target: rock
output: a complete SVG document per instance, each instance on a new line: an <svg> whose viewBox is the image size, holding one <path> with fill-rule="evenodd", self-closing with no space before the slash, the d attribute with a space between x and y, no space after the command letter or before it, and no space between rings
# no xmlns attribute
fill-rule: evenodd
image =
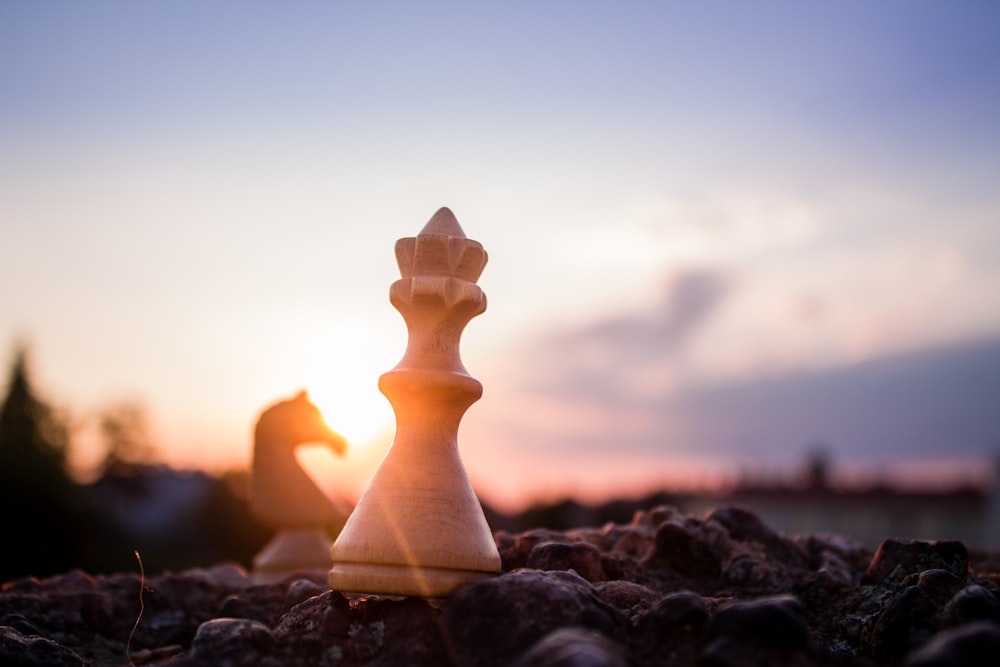
<svg viewBox="0 0 1000 667"><path fill-rule="evenodd" d="M349 604L348 600L338 592L328 591L319 596L312 597L293 607L281 617L273 632L279 643L290 648L294 647L301 656L316 659L333 647L339 646L342 652L351 624Z"/></svg>
<svg viewBox="0 0 1000 667"><path fill-rule="evenodd" d="M594 665L734 667L757 665L852 667L915 665L973 664L979 650L988 650L1000 631L1000 565L993 552L976 552L976 570L969 572L966 549L960 543L888 540L877 554L844 537L824 534L798 536L790 542L744 510L718 510L702 522L665 507L636 513L632 522L558 531L537 529L521 534L495 536L506 565L533 565L466 586L447 600L351 598L329 590L323 579L290 577L271 586L252 586L239 566L228 564L141 579L137 573L91 576L79 570L44 579L23 578L0 586L0 664L126 664L153 667L194 667L252 663L254 667L341 667L541 665Z"/></svg>
<svg viewBox="0 0 1000 667"><path fill-rule="evenodd" d="M258 665L261 658L271 656L277 648L276 639L267 626L261 622L249 619L217 618L201 624L198 628L192 643L191 657L199 661L233 665Z"/></svg>
<svg viewBox="0 0 1000 667"><path fill-rule="evenodd" d="M965 545L957 541L920 541L889 538L882 543L872 559L862 580L862 584L893 585L911 574L933 569L943 569L964 579L969 573L969 557Z"/></svg>
<svg viewBox="0 0 1000 667"><path fill-rule="evenodd" d="M406 598L398 601L373 597L351 603L338 592L328 591L320 595L309 598L283 615L274 632L286 655L293 656L307 664L357 664L373 667L403 664L426 665L449 665L450 661L439 628L440 612L421 598Z"/></svg>
<svg viewBox="0 0 1000 667"><path fill-rule="evenodd" d="M49 639L36 636L26 636L8 626L0 626L0 664L16 667L82 667L84 663L80 656L73 651Z"/></svg>
<svg viewBox="0 0 1000 667"><path fill-rule="evenodd" d="M201 570L195 570L202 572L208 577L221 587L228 590L241 590L252 586L253 582L246 571L241 565L231 562L226 562Z"/></svg>
<svg viewBox="0 0 1000 667"><path fill-rule="evenodd" d="M613 639L622 639L629 622L624 613L606 603L586 580L571 572L553 571L518 570L460 588L447 603L443 616L444 634L454 660L459 665L507 667L526 649L557 629L572 626L593 630Z"/></svg>
<svg viewBox="0 0 1000 667"><path fill-rule="evenodd" d="M586 542L563 543L551 542L543 542L536 545L531 551L527 560L527 567L540 570L572 570L590 582L598 582L607 580L604 570L600 551L593 545Z"/></svg>
<svg viewBox="0 0 1000 667"><path fill-rule="evenodd" d="M667 567L685 576L700 577L717 577L722 571L723 554L718 553L707 541L703 540L697 523L687 522L681 524L670 520L661 524L656 532L653 552L644 560L644 565L649 568Z"/></svg>
<svg viewBox="0 0 1000 667"><path fill-rule="evenodd" d="M973 584L958 591L945 606L941 615L942 625L946 627L960 625L976 621L991 621L1000 623L1000 606L995 595L979 584Z"/></svg>
<svg viewBox="0 0 1000 667"><path fill-rule="evenodd" d="M643 659L645 664L691 664L698 654L704 631L710 617L704 601L698 594L688 591L682 591L666 595L647 613L637 619L634 626L633 641L636 651Z"/></svg>
<svg viewBox="0 0 1000 667"><path fill-rule="evenodd" d="M394 667L398 665L449 665L450 661L440 629L441 611L422 599L412 597L401 600L393 600L370 598L350 605L345 657L356 660L367 667Z"/></svg>
<svg viewBox="0 0 1000 667"><path fill-rule="evenodd" d="M740 640L742 643L784 649L805 649L808 644L808 630L804 607L796 597L789 595L779 595L743 602L735 602L719 610L711 621L707 631L709 639L724 637Z"/></svg>
<svg viewBox="0 0 1000 667"><path fill-rule="evenodd" d="M708 643L697 663L698 667L816 667L817 663L807 652L800 650L790 650L753 644L731 637L719 637Z"/></svg>
<svg viewBox="0 0 1000 667"><path fill-rule="evenodd" d="M502 557L503 566L505 571L525 567L530 554L537 545L545 542L556 543L569 541L564 532L541 528L534 528L513 537L513 544L502 550L506 553Z"/></svg>
<svg viewBox="0 0 1000 667"><path fill-rule="evenodd" d="M284 605L287 595L286 586L279 584L258 585L247 587L240 591L225 598L216 609L212 616L219 618L232 618L256 620L270 627L274 626L283 612L287 610Z"/></svg>
<svg viewBox="0 0 1000 667"><path fill-rule="evenodd" d="M914 646L926 642L941 623L937 619L943 614L942 608L965 586L964 580L953 573L942 569L931 569L905 577L899 584L899 589L880 613L871 629L869 638L872 654L881 658L891 658L903 656Z"/></svg>
<svg viewBox="0 0 1000 667"><path fill-rule="evenodd" d="M881 659L895 658L905 655L913 644L929 638L928 627L937 610L932 598L922 589L914 584L904 588L895 595L877 619L868 638L872 654Z"/></svg>
<svg viewBox="0 0 1000 667"><path fill-rule="evenodd" d="M1000 625L987 621L977 621L963 626L945 631L937 635L928 643L912 655L906 662L906 667L995 667L1000 653Z"/></svg>
<svg viewBox="0 0 1000 667"><path fill-rule="evenodd" d="M771 556L788 567L803 569L807 567L806 554L797 544L769 528L756 514L738 507L728 507L715 510L707 517L706 521L713 521L724 526L733 540L757 543L764 547Z"/></svg>
<svg viewBox="0 0 1000 667"><path fill-rule="evenodd" d="M645 613L661 599L662 595L651 589L631 581L613 580L594 584L595 589L602 599L623 612L631 618L637 617Z"/></svg>
<svg viewBox="0 0 1000 667"><path fill-rule="evenodd" d="M514 667L628 667L628 663L621 648L601 635L595 632L573 627L559 629L547 635L533 646L530 650L514 663Z"/></svg>

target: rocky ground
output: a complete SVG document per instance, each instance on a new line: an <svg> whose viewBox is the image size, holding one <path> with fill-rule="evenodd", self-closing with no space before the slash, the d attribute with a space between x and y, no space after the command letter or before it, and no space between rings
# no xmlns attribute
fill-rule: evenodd
<svg viewBox="0 0 1000 667"><path fill-rule="evenodd" d="M748 511L722 508L703 518L688 517L667 506L637 513L632 523L564 531L538 530L495 536L504 562L504 574L463 588L448 600L434 605L417 598L352 600L327 589L322 579L293 577L274 585L253 585L239 565L227 564L146 579L141 598L139 573L93 577L78 570L44 580L24 579L6 582L0 595L0 665L149 665L179 667L211 665L298 666L415 665L509 667L737 666L1000 665L1000 554L971 554L962 543L888 540L875 552L836 535L781 536Z"/></svg>

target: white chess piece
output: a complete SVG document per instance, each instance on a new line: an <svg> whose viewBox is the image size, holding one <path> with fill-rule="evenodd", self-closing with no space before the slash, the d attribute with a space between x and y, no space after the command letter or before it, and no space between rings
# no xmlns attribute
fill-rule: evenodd
<svg viewBox="0 0 1000 667"><path fill-rule="evenodd" d="M417 236L398 240L395 253L402 277L390 287L390 301L406 321L409 339L404 357L395 368L380 377L379 388L392 404L396 418L396 434L388 454L333 546L329 582L332 589L352 593L444 597L463 585L500 572L500 557L482 509L466 475L458 452L457 431L464 412L482 395L482 385L466 372L459 355L460 336L470 319L486 310L486 296L476 284L488 257L480 243L467 238L449 208L440 209Z"/></svg>

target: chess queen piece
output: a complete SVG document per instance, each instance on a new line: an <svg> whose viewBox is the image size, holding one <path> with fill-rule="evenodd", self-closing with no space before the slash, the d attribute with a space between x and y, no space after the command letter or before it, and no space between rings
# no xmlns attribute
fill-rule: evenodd
<svg viewBox="0 0 1000 667"><path fill-rule="evenodd" d="M459 357L460 336L469 321L486 310L486 297L477 284L488 257L481 244L467 238L451 210L442 207L417 236L398 240L394 249L402 278L390 287L390 301L404 318L410 338L402 361L379 379L379 388L392 405L396 419L396 434L388 453L333 546L329 582L332 589L348 593L442 598L464 585L500 572L501 560L481 506L469 482L458 452L457 433L462 415L482 395L482 385L468 374Z"/></svg>
<svg viewBox="0 0 1000 667"><path fill-rule="evenodd" d="M326 424L320 412L303 391L290 400L280 402L263 411L256 425L254 436L254 455L252 464L250 509L255 518L277 530L272 539L253 559L252 577L256 583L271 583L297 572L326 574L331 564L329 550L332 543L328 531L342 528L350 508L330 500L300 466L294 455L295 449L301 444L324 444L340 456L346 451L346 441Z"/></svg>

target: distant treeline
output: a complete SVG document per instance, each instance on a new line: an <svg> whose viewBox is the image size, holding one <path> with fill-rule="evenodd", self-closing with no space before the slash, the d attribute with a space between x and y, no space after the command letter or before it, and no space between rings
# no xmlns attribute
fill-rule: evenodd
<svg viewBox="0 0 1000 667"><path fill-rule="evenodd" d="M69 431L57 413L37 395L31 381L25 352L17 352L0 412L0 505L4 512L4 554L0 562L0 582L27 576L42 577L78 568L94 574L137 570L137 551L147 574L234 561L247 567L272 533L249 514L247 472L236 472L218 478L199 471L181 471L148 462L150 451L141 434L141 416L127 407L101 419L107 452L96 481L85 484L75 483L68 470ZM637 509L672 501L665 493L638 500L611 502L595 507L568 500L548 505L537 505L517 515L503 514L483 506L492 529L518 532L537 527L560 529L629 521Z"/></svg>
<svg viewBox="0 0 1000 667"><path fill-rule="evenodd" d="M70 433L54 410L37 396L31 382L24 350L17 352L0 412L0 505L3 509L4 554L0 561L0 581L27 576L45 576L78 568L94 573L135 570L139 566L134 553L138 551L148 572L210 564L228 559L248 564L270 533L250 516L245 498L240 495L245 479L211 477L202 473L183 473L127 460L120 449L131 435L123 431L124 422L112 420L101 425L112 442L99 479L91 484L77 484L66 467Z"/></svg>

